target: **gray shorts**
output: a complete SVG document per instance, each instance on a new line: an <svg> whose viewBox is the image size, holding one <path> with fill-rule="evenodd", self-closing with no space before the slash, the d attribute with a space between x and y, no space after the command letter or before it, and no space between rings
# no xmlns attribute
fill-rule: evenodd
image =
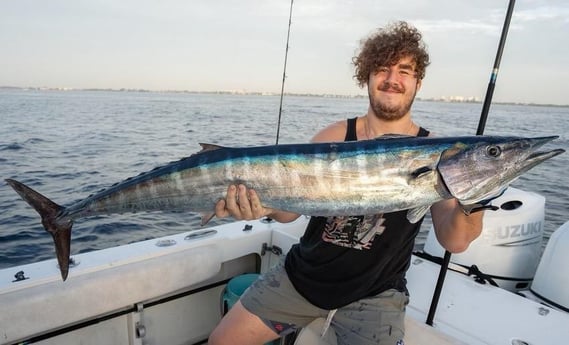
<svg viewBox="0 0 569 345"><path fill-rule="evenodd" d="M348 345L380 344L399 345L403 344L405 308L409 301L407 294L394 289L390 289L378 295L360 300L338 309L333 318L329 332L334 329L339 345ZM307 325L317 318L324 318L328 316L329 310L319 308L313 305L298 293L288 278L282 261L266 273L261 275L243 294L240 301L247 310L261 318L264 322L282 337L298 329Z"/></svg>

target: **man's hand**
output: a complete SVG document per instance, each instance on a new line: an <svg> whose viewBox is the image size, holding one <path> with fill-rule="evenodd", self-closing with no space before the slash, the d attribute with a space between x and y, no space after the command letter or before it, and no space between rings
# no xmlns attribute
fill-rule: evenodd
<svg viewBox="0 0 569 345"><path fill-rule="evenodd" d="M267 216L273 212L272 209L263 207L257 193L252 189L248 189L243 185L230 185L227 190L226 198L217 202L215 209L215 215L220 218L231 216L238 220L255 220Z"/></svg>

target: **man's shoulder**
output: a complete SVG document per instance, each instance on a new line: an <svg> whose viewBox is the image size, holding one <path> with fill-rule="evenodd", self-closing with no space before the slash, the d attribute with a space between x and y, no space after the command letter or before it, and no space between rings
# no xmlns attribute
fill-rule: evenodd
<svg viewBox="0 0 569 345"><path fill-rule="evenodd" d="M329 125L322 129L314 135L311 141L314 142L331 142L344 141L346 133L347 127L347 120L340 120Z"/></svg>

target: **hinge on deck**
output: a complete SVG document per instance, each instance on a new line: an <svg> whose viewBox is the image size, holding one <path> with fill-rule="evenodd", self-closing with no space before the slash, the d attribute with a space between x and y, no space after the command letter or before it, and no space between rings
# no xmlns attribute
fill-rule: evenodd
<svg viewBox="0 0 569 345"><path fill-rule="evenodd" d="M140 339L145 337L146 335L146 329L143 323L143 313L144 307L142 303L137 303L135 306L135 312L136 318L135 325L134 329L136 338Z"/></svg>
<svg viewBox="0 0 569 345"><path fill-rule="evenodd" d="M263 256L265 255L267 251L269 251L274 254L279 256L283 254L283 252L281 248L275 245L271 246L268 246L267 242L262 244L261 256Z"/></svg>
<svg viewBox="0 0 569 345"><path fill-rule="evenodd" d="M144 343L142 339L146 336L146 328L144 325L144 320L143 316L144 306L142 303L136 303L134 306L134 310L128 316L128 318L130 338L129 344L134 345L143 345Z"/></svg>

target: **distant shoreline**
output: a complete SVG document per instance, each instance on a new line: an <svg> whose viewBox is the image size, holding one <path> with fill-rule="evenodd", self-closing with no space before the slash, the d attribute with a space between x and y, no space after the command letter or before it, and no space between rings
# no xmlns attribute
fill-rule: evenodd
<svg viewBox="0 0 569 345"><path fill-rule="evenodd" d="M28 87L0 86L0 90L19 90L42 91L79 91L102 92L126 92L149 93L207 94L236 95L280 96L280 93L268 92L263 92L235 90L202 91L180 90L158 90L138 89L122 88L118 89L106 88L68 88L46 87ZM481 100L471 98L453 97L425 98L415 97L417 101L455 103L482 103ZM352 95L330 94L296 93L285 92L284 96L307 97L334 98L367 98L367 95ZM513 102L492 102L495 104L527 106L558 107L569 107L569 104L565 105L555 104L535 103Z"/></svg>

